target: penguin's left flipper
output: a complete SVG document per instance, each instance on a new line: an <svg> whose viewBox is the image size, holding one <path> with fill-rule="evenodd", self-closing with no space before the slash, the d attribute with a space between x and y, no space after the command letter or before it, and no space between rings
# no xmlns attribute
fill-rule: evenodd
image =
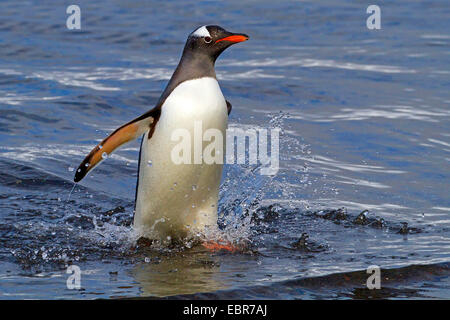
<svg viewBox="0 0 450 320"><path fill-rule="evenodd" d="M83 179L89 171L90 171L105 158L120 146L137 138L149 130L151 130L154 126L159 117L159 109L155 108L120 127L96 146L92 150L86 157L80 165L75 173L74 181L77 182Z"/></svg>
<svg viewBox="0 0 450 320"><path fill-rule="evenodd" d="M232 107L231 103L227 100L226 101L227 106L228 114L229 115L232 109Z"/></svg>

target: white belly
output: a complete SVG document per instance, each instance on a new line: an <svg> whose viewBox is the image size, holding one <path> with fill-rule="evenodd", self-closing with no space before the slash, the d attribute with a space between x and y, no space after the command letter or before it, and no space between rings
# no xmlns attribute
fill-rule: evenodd
<svg viewBox="0 0 450 320"><path fill-rule="evenodd" d="M169 236L173 239L187 237L203 231L208 226L213 228L217 226L217 207L219 187L222 173L222 164L193 164L175 164L171 158L172 149L180 142L171 140L172 132L177 129L185 129L190 132L192 145L191 154L194 159L194 124L201 122L203 131L212 128L220 130L225 138L228 117L226 103L216 79L207 77L184 82L177 87L166 100L162 107L161 115L151 139L145 134L141 148L140 168L134 222L134 227L142 234L150 238L164 240ZM205 146L211 142L203 142L202 151Z"/></svg>

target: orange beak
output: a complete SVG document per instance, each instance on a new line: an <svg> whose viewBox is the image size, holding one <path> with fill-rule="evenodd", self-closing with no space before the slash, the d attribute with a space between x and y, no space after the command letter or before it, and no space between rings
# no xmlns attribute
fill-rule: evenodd
<svg viewBox="0 0 450 320"><path fill-rule="evenodd" d="M214 43L217 43L223 41L229 41L235 43L242 42L247 40L250 38L246 35L232 35L221 39L219 39Z"/></svg>

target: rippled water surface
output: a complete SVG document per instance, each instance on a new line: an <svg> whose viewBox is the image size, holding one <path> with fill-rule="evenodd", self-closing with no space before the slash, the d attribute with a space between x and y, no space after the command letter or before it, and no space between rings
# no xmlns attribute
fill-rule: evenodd
<svg viewBox="0 0 450 320"><path fill-rule="evenodd" d="M381 2L382 30L371 31L366 28L366 2L355 1L233 1L77 1L82 13L82 31L66 30L66 6L52 1L2 1L0 10L0 298L92 298L165 296L211 298L450 298L450 90L450 35L448 28L450 10L446 0ZM250 246L242 253L213 253L197 246L156 250L138 243L131 228L139 144L138 140L114 154L78 185L73 186L74 169L96 143L120 125L147 111L155 104L177 64L187 34L203 24L218 24L232 31L249 33L251 40L227 50L215 64L224 96L234 104L229 126L243 128L280 128L280 170L275 177L262 176L254 165L226 165L221 190L220 210L224 236L232 240L243 238ZM367 266L377 265L382 268L382 290L370 291L365 286ZM81 290L68 290L66 268L73 263L82 269Z"/></svg>

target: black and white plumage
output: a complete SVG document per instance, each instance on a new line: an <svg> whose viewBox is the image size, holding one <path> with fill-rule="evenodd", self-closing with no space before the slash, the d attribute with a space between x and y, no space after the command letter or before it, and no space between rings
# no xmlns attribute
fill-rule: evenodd
<svg viewBox="0 0 450 320"><path fill-rule="evenodd" d="M194 123L201 122L203 131L210 129L217 129L225 136L231 105L223 96L215 74L215 61L224 50L235 43L248 40L248 35L231 33L218 26L202 26L189 35L180 61L173 75L155 107L141 116L120 127L93 149L81 164L76 172L74 180L78 182L106 156L123 144L143 135L140 154L134 222L134 227L142 234L154 239L183 238L200 232L209 226L213 227L217 226L217 208L219 188L223 164L175 164L171 159L171 151L177 143L170 139L175 129L185 129L194 135Z"/></svg>

